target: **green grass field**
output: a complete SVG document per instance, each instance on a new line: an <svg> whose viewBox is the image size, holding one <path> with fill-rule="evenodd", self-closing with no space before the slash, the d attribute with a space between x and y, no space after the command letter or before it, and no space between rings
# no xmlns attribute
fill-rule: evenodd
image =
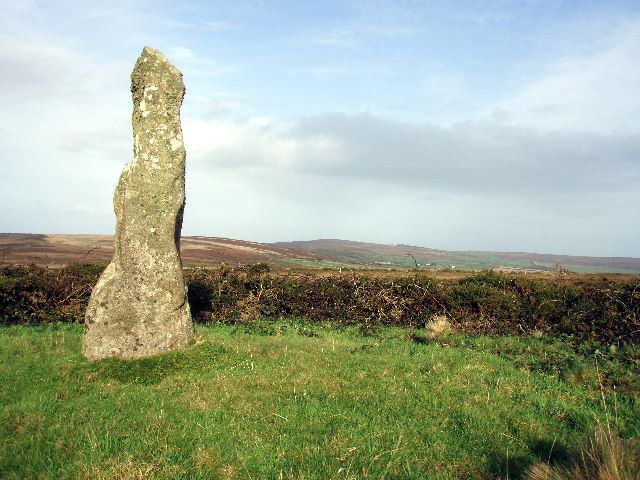
<svg viewBox="0 0 640 480"><path fill-rule="evenodd" d="M87 362L80 354L81 326L72 324L37 327L12 326L0 328L0 478L145 478L256 478L326 479L387 478L518 478L533 460L554 461L572 455L579 440L609 418L625 437L640 437L640 421L635 376L640 360L637 347L603 353L596 349L577 349L557 340L528 338L459 336L437 343L403 329L382 329L367 337L356 329L304 323L272 323L264 321L245 326L197 326L198 343L185 351L136 361L110 360ZM622 393L612 394L618 382Z"/></svg>

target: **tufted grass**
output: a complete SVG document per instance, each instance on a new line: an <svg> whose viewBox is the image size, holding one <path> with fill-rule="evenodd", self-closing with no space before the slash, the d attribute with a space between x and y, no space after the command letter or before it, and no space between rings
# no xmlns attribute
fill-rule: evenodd
<svg viewBox="0 0 640 480"><path fill-rule="evenodd" d="M521 478L531 464L566 458L574 453L574 447L601 422L610 422L626 437L640 437L638 399L631 393L613 396L613 384L603 393L589 384L573 381L544 359L544 369L535 361L548 347L559 363L569 356L559 345L546 346L543 339L504 337L460 337L436 344L399 328L380 329L373 338L360 335L357 330L317 324L256 322L247 326L197 326L198 343L185 351L135 361L111 360L88 362L80 354L81 327L73 324L55 324L44 327L0 327L0 478L238 479L453 478ZM590 357L574 352L586 364Z"/></svg>

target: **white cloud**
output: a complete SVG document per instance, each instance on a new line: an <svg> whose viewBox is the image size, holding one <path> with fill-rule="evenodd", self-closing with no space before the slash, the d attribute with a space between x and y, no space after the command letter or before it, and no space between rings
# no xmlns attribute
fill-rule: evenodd
<svg viewBox="0 0 640 480"><path fill-rule="evenodd" d="M183 127L186 147L189 153L189 158L200 171L214 171L220 168L255 171L265 169L287 172L301 169L301 161L316 163L321 161L328 165L343 162L339 145L329 136L318 135L311 138L297 138L289 133L290 127L287 123L279 122L268 118L254 117L243 123L220 120L186 120Z"/></svg>
<svg viewBox="0 0 640 480"><path fill-rule="evenodd" d="M446 128L427 124L394 122L369 115L324 114L288 124L268 119L254 119L244 123L209 121L189 122L185 124L186 144L194 159L201 167L253 169L263 168L334 177L347 177L450 192L519 193L538 196L587 191L633 191L640 188L640 136L626 134L544 133L521 128L467 123Z"/></svg>
<svg viewBox="0 0 640 480"><path fill-rule="evenodd" d="M95 95L112 79L109 68L99 73L86 60L70 50L58 46L26 41L17 37L0 37L0 63L3 67L3 73L0 77L0 97L12 102L21 101L52 101L65 96L65 101L81 95Z"/></svg>
<svg viewBox="0 0 640 480"><path fill-rule="evenodd" d="M498 103L492 112L507 124L562 131L619 132L640 132L640 74L640 19L635 20L618 27L607 47L591 54L564 58L547 67L538 77L530 80L512 96Z"/></svg>

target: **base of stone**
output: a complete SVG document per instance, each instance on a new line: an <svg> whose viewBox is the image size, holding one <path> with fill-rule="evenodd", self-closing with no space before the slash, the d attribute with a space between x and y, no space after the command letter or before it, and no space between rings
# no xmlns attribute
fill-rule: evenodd
<svg viewBox="0 0 640 480"><path fill-rule="evenodd" d="M142 331L138 328L138 333L132 333L124 335L120 332L115 332L111 329L95 327L85 327L85 333L83 337L83 353L89 360L96 360L113 357L127 359L143 358L179 350L194 344L194 334L192 324L188 324L182 329L171 332L164 331Z"/></svg>

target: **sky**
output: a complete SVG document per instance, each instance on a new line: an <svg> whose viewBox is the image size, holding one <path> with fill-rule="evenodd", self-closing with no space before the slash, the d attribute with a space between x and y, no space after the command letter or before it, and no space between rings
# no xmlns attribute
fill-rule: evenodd
<svg viewBox="0 0 640 480"><path fill-rule="evenodd" d="M181 116L187 154L184 235L207 235L263 242L335 238L390 244L398 243L452 250L521 251L579 255L640 257L640 2L628 1L489 0L484 2L411 0L331 1L49 1L14 0L0 4L0 232L51 233L113 233L116 223L111 199L122 167L132 159L130 73L145 44L161 50L183 74L186 90Z"/></svg>

